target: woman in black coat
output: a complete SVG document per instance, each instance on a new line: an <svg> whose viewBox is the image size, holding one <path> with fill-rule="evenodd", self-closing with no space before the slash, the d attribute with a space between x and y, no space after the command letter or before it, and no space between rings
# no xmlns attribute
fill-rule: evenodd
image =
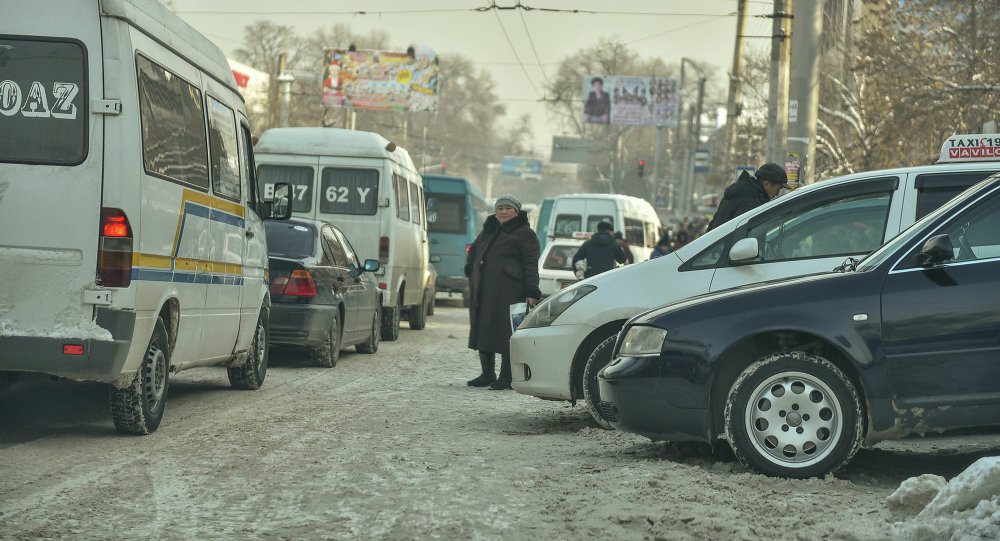
<svg viewBox="0 0 1000 541"><path fill-rule="evenodd" d="M469 348L479 351L482 372L480 376L468 382L469 386L488 387L493 390L510 389L511 379L509 341L512 333L509 306L523 301L532 307L540 297L538 270L539 246L535 232L529 226L526 213L521 210L521 203L512 195L506 194L498 197L495 204L495 213L486 219L483 230L469 248L465 268L470 283L470 325ZM495 353L501 354L501 366L499 380L495 372Z"/></svg>

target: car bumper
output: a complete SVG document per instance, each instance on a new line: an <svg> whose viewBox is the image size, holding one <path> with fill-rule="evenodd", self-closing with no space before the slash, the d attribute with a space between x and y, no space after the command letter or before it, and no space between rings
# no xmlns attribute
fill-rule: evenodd
<svg viewBox="0 0 1000 541"><path fill-rule="evenodd" d="M435 287L438 292L462 292L468 288L468 278L464 276L438 276L435 281Z"/></svg>
<svg viewBox="0 0 1000 541"><path fill-rule="evenodd" d="M97 308L96 324L111 333L112 340L81 339L40 336L0 336L0 371L40 372L70 379L106 382L113 382L119 377L125 364L133 336L136 315L134 311ZM64 354L64 346L82 346L82 354Z"/></svg>
<svg viewBox="0 0 1000 541"><path fill-rule="evenodd" d="M543 297L546 297L554 294L558 292L562 289L578 281L575 277L571 278L556 278L539 278L539 288Z"/></svg>
<svg viewBox="0 0 1000 541"><path fill-rule="evenodd" d="M585 325L554 325L547 327L520 329L512 335L510 343L512 371L512 387L520 393L542 398L572 400L571 375L574 355L582 342L594 329Z"/></svg>
<svg viewBox="0 0 1000 541"><path fill-rule="evenodd" d="M271 345L288 345L319 348L324 345L334 317L337 312L337 307L332 305L313 305L303 304L273 303L271 307L269 322L270 340Z"/></svg>
<svg viewBox="0 0 1000 541"><path fill-rule="evenodd" d="M675 396L678 391L675 378L663 376L659 357L618 357L598 375L598 380L602 412L611 425L617 429L638 434L656 440L676 441L691 440L711 441L711 419L708 410L679 407L666 399L670 396Z"/></svg>

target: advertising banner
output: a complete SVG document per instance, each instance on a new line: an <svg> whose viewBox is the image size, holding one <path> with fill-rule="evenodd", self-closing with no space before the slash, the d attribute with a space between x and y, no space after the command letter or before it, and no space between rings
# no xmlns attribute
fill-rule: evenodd
<svg viewBox="0 0 1000 541"><path fill-rule="evenodd" d="M542 160L534 159L510 157L503 157L501 175L513 177L519 177L531 175L541 175L543 163Z"/></svg>
<svg viewBox="0 0 1000 541"><path fill-rule="evenodd" d="M322 89L322 102L324 106L364 109L382 109L427 112L437 112L438 70L439 64L437 55L430 47L420 46L413 53L393 51L330 49L325 50Z"/></svg>
<svg viewBox="0 0 1000 541"><path fill-rule="evenodd" d="M603 76L587 75L583 81L583 122L618 125L677 127L678 89L677 79L622 76Z"/></svg>

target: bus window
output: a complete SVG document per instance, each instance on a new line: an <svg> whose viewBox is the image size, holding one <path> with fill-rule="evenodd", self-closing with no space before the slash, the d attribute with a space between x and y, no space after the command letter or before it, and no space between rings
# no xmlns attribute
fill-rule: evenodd
<svg viewBox="0 0 1000 541"><path fill-rule="evenodd" d="M602 222L606 222L612 225L612 229L615 227L613 217L605 215L588 215L587 222L587 229L584 231L591 232L597 232L597 225Z"/></svg>
<svg viewBox="0 0 1000 541"><path fill-rule="evenodd" d="M436 194L427 198L428 225L429 231L435 233L465 233L466 209L465 195L456 194Z"/></svg>
<svg viewBox="0 0 1000 541"><path fill-rule="evenodd" d="M558 214L555 220L553 235L556 236L572 236L574 232L581 231L582 219L581 215L577 214Z"/></svg>

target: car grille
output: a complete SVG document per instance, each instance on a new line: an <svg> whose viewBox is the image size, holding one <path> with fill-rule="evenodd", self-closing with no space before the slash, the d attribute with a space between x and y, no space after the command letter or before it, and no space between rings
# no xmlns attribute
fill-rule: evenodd
<svg viewBox="0 0 1000 541"><path fill-rule="evenodd" d="M606 420L610 422L614 422L618 421L617 408L615 408L613 404L609 402L601 401L600 404L600 408L602 415Z"/></svg>

